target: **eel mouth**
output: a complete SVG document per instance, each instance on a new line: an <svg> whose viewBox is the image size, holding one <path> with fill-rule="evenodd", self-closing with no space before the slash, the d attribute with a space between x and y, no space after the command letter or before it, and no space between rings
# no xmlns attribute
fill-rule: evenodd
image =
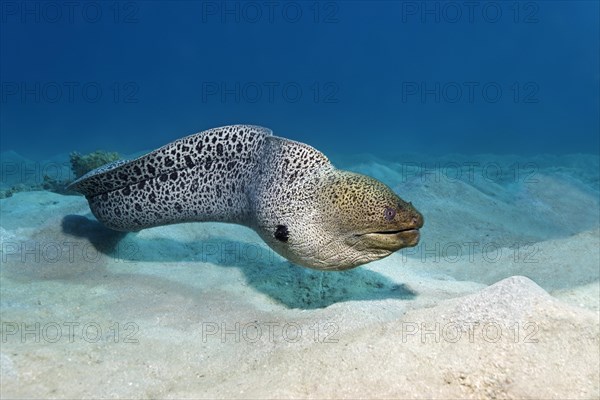
<svg viewBox="0 0 600 400"><path fill-rule="evenodd" d="M420 236L419 228L412 227L410 228L396 230L376 231L355 235L369 247L372 248L394 251L407 247L412 247L418 244Z"/></svg>
<svg viewBox="0 0 600 400"><path fill-rule="evenodd" d="M397 234L403 232L418 231L418 229L414 228L407 228L405 229L397 230L381 231L369 232L365 234L375 234L390 235Z"/></svg>

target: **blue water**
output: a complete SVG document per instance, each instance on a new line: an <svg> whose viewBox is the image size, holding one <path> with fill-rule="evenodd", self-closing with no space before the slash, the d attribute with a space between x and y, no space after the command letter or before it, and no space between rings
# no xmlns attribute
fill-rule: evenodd
<svg viewBox="0 0 600 400"><path fill-rule="evenodd" d="M309 143L327 153L369 153L383 155L418 152L434 154L461 153L515 153L524 155L542 153L599 153L600 66L599 61L599 3L595 1L473 2L226 2L199 1L77 2L26 2L3 1L1 5L1 104L0 123L3 150L12 150L29 157L43 157L75 150L85 152L102 149L127 153L154 148L183 135L226 124L249 123L270 127L279 135Z"/></svg>
<svg viewBox="0 0 600 400"><path fill-rule="evenodd" d="M600 2L596 1L126 1L1 1L0 9L0 398L599 398L598 319L600 301ZM107 150L131 156L205 129L239 123L267 126L280 136L307 143L324 152L337 167L377 178L425 216L419 244L349 271L323 272L302 268L277 255L253 230L233 224L207 223L177 224L128 233L114 232L96 221L85 198L64 191L64 184L73 177L68 153ZM349 234L347 226L330 217L337 210L343 222L354 187L346 188L341 206L325 215L306 206L299 223L286 214L292 236L333 228L336 235ZM283 199L262 215L296 212L319 196L293 190L293 199ZM325 235L291 240L315 251L339 244ZM380 196L364 191L370 221ZM166 191L154 178L145 188ZM193 195L186 190L179 196L185 205ZM109 195L125 196L133 184ZM264 205L251 197L249 211ZM247 194L258 192L243 182ZM310 230L301 225L312 216Z"/></svg>

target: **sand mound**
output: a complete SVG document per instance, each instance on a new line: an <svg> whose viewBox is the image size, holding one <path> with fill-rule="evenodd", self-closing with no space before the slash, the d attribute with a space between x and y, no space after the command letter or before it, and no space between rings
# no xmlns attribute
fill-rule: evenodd
<svg viewBox="0 0 600 400"><path fill-rule="evenodd" d="M596 313L561 304L527 278L515 276L497 283L475 294L442 302L436 307L409 312L397 321L346 333L336 342L308 348L283 350L263 360L250 377L235 373L224 383L204 392L206 396L237 397L390 398L597 398L599 392L598 379L599 367L598 350L600 330ZM263 386L253 386L250 381L263 382Z"/></svg>

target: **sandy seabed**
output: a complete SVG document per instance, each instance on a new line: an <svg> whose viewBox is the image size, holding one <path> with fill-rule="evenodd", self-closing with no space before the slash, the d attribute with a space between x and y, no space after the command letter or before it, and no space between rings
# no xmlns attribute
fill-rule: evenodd
<svg viewBox="0 0 600 400"><path fill-rule="evenodd" d="M251 229L228 224L206 223L184 224L155 228L125 235L107 230L95 221L84 198L41 191L19 192L0 201L1 398L20 398L510 398L581 399L600 398L600 240L599 157L586 155L521 157L489 155L428 158L413 154L393 163L368 156L338 157L333 164L381 179L426 216L420 245L350 271L325 273L297 267L272 252ZM1 187L32 183L41 173L20 174L25 159L12 152L2 154L3 169ZM64 156L39 165L64 165Z"/></svg>

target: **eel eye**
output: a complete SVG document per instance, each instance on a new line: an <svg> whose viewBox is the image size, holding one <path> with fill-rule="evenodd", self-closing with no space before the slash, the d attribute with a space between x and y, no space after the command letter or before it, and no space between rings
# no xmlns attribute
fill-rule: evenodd
<svg viewBox="0 0 600 400"><path fill-rule="evenodd" d="M384 212L384 216L386 220L390 221L393 220L396 214L396 210L392 208L388 207L386 207Z"/></svg>

